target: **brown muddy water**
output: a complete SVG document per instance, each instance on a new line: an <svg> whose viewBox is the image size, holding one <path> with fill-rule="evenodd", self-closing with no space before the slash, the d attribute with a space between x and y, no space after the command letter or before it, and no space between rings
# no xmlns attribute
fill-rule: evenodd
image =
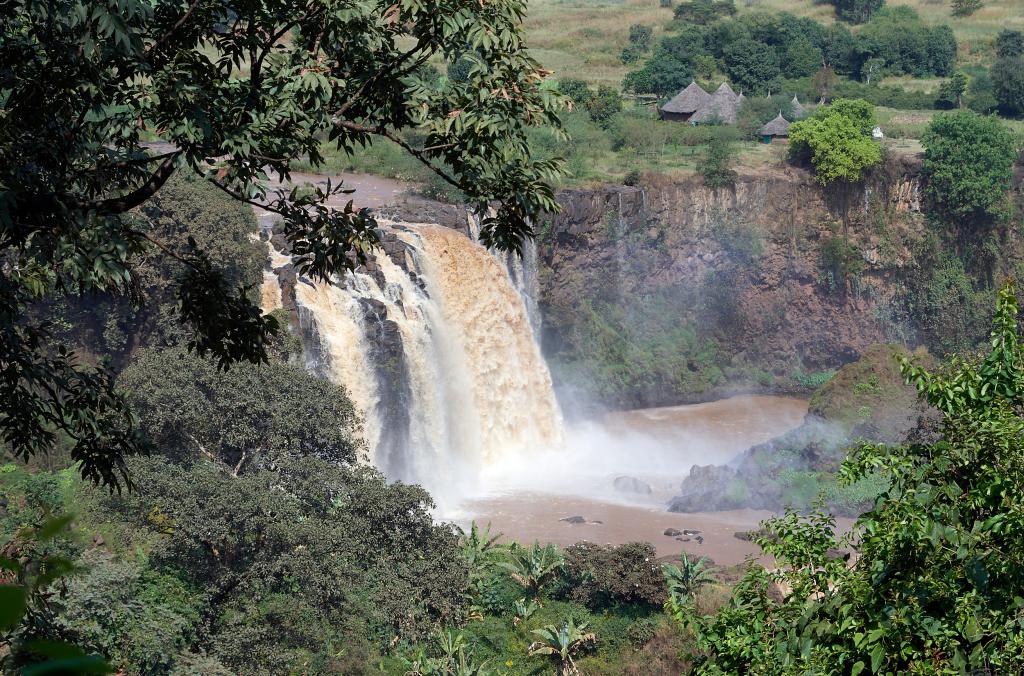
<svg viewBox="0 0 1024 676"><path fill-rule="evenodd" d="M693 555L710 557L718 565L734 565L760 553L757 546L734 537L735 532L755 529L771 512L755 510L679 514L666 511L666 506L693 464L724 464L748 447L768 440L798 426L807 412L807 401L786 397L746 395L701 404L610 413L603 420L568 428L564 450L508 459L484 470L483 495L464 501L454 520L465 527L473 519L479 524L491 524L492 531L521 542L550 542L565 546L584 540L604 544L645 541L655 544L659 556L677 555L682 549ZM650 486L650 494L620 492L613 487L614 479L624 476L635 478ZM668 529L701 531L702 543L690 534L686 542L663 534ZM569 523L560 519L579 516L585 523ZM841 530L849 529L848 519L839 524Z"/></svg>

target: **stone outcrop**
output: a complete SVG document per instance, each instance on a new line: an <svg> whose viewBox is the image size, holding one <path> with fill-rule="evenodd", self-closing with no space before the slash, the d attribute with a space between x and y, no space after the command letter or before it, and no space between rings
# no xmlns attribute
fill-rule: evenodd
<svg viewBox="0 0 1024 676"><path fill-rule="evenodd" d="M545 351L559 379L605 405L624 408L679 403L719 396L731 388L781 390L800 388L790 375L831 370L856 359L863 350L874 343L912 339L913 329L894 310L902 276L913 264L913 248L924 234L918 168L910 161L895 163L864 186L844 191L825 191L802 169L774 168L740 176L732 189L708 189L698 176L674 180L653 177L639 187L615 186L559 192L562 212L539 228ZM846 264L856 271L843 280L831 276L827 250L842 239L855 254ZM638 370L635 384L621 374L621 366ZM643 364L668 352L674 363ZM611 374L602 373L603 361L618 360ZM680 339L659 340L668 331L678 331Z"/></svg>

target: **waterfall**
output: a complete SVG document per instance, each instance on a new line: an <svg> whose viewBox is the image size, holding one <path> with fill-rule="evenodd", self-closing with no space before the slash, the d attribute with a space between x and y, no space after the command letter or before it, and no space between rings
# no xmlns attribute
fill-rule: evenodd
<svg viewBox="0 0 1024 676"><path fill-rule="evenodd" d="M482 246L457 231L435 225L391 223L384 230L385 249L365 267L329 284L315 284L300 278L295 287L295 300L307 353L307 366L345 387L365 419L364 435L370 449L370 460L392 479L424 484L442 505L456 501L474 488L481 469L519 452L558 447L562 441L562 422L549 375L532 330L527 301L521 289L531 283L524 264L518 277Z"/></svg>

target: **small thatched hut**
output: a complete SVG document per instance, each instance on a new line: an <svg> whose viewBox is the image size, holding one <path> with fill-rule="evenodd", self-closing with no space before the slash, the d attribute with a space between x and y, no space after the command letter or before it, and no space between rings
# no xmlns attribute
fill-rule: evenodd
<svg viewBox="0 0 1024 676"><path fill-rule="evenodd" d="M704 123L719 122L725 124L731 124L735 123L739 107L743 99L742 95L736 95L726 82L724 83L712 94L708 102L693 114L689 120L693 123Z"/></svg>
<svg viewBox="0 0 1024 676"><path fill-rule="evenodd" d="M799 101L797 96L795 94L791 102L792 114L795 119L802 119L806 114L806 110Z"/></svg>
<svg viewBox="0 0 1024 676"><path fill-rule="evenodd" d="M790 124L782 115L780 110L778 116L763 126L760 133L765 144L771 144L775 139L788 140L788 132Z"/></svg>
<svg viewBox="0 0 1024 676"><path fill-rule="evenodd" d="M660 115L663 120L686 121L690 120L691 116L711 99L711 95L707 92L693 80L688 86L681 91L660 109Z"/></svg>

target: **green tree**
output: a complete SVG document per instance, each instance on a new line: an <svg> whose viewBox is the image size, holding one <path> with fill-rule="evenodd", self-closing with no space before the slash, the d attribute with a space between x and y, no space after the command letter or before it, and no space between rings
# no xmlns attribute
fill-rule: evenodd
<svg viewBox="0 0 1024 676"><path fill-rule="evenodd" d="M233 475L272 467L288 457L314 456L337 463L355 463L367 450L360 440L361 422L343 388L313 375L300 366L275 359L263 365L240 364L226 372L219 372L214 362L189 353L183 348L144 351L123 373L118 383L128 394L129 401L139 418L144 439L161 454L185 463L206 458L222 464Z"/></svg>
<svg viewBox="0 0 1024 676"><path fill-rule="evenodd" d="M733 185L737 176L734 166L738 152L735 143L735 133L733 129L723 125L714 128L710 134L704 148L703 154L697 165L697 170L703 178L705 185L714 189Z"/></svg>
<svg viewBox="0 0 1024 676"><path fill-rule="evenodd" d="M940 372L930 372L902 358L901 370L927 404L941 414L937 441L896 446L866 445L854 450L839 474L848 483L880 471L892 484L859 519L850 540L838 542L833 518L819 511L804 518L792 512L763 524L770 535L759 542L780 566L773 572L751 565L728 604L712 617L691 616L699 645L697 673L1020 673L1024 668L1024 632L1019 621L1024 590L1024 421L1019 413L1024 402L1024 357L1017 322L1019 310L1012 283L1000 290L987 354L953 360ZM856 545L857 558L830 555L837 547ZM772 587L788 592L773 600Z"/></svg>
<svg viewBox="0 0 1024 676"><path fill-rule="evenodd" d="M830 0L835 8L837 18L852 23L863 23L869 20L875 12L881 8L885 0Z"/></svg>
<svg viewBox="0 0 1024 676"><path fill-rule="evenodd" d="M782 60L782 69L785 76L789 78L796 78L812 76L822 67L823 61L822 50L806 39L802 39L794 42L788 47Z"/></svg>
<svg viewBox="0 0 1024 676"><path fill-rule="evenodd" d="M883 58L874 57L865 60L861 67L860 74L862 79L866 84L870 85L872 80L879 81L883 77L885 70L885 62Z"/></svg>
<svg viewBox="0 0 1024 676"><path fill-rule="evenodd" d="M689 62L680 60L659 47L648 61L639 69L628 72L623 81L623 89L637 94L654 94L661 97L673 95L692 81L693 69Z"/></svg>
<svg viewBox="0 0 1024 676"><path fill-rule="evenodd" d="M993 65L991 72L994 96L998 104L1000 111L1012 116L1018 116L1024 114L1024 56L1012 56L998 59Z"/></svg>
<svg viewBox="0 0 1024 676"><path fill-rule="evenodd" d="M963 72L956 72L950 79L940 84L939 90L937 96L936 103L942 107L947 108L963 108L963 96L967 89L968 83L968 78Z"/></svg>
<svg viewBox="0 0 1024 676"><path fill-rule="evenodd" d="M548 625L532 632L541 639L529 645L528 652L530 656L539 655L549 657L555 664L559 676L575 676L579 674L574 658L598 639L595 633L585 631L588 626L586 622L576 625L574 619L570 617L559 627Z"/></svg>
<svg viewBox="0 0 1024 676"><path fill-rule="evenodd" d="M613 117L622 110L622 98L618 90L608 85L600 85L596 93L584 104L591 119L602 127L606 127L610 124Z"/></svg>
<svg viewBox="0 0 1024 676"><path fill-rule="evenodd" d="M585 105L593 96L593 93L586 81L578 78L564 78L559 81L559 90L575 104L581 106Z"/></svg>
<svg viewBox="0 0 1024 676"><path fill-rule="evenodd" d="M853 182L860 180L865 170L881 162L881 147L872 137L871 131L875 124L874 106L860 99L837 99L830 105L818 108L810 118L792 123L790 127L790 157L799 161L809 160L815 169L815 181L825 185L838 181Z"/></svg>
<svg viewBox="0 0 1024 676"><path fill-rule="evenodd" d="M725 49L723 61L730 80L748 95L762 95L771 90L778 91L781 87L781 73L778 54L773 48L763 43L748 39L742 39L731 44Z"/></svg>
<svg viewBox="0 0 1024 676"><path fill-rule="evenodd" d="M998 118L991 116L982 116L966 110L935 116L922 138L925 151L923 170L927 180L926 194L941 212L951 221L958 219L974 220L996 216L1004 210L1011 181L1013 164L1016 157L1016 146L1012 134Z"/></svg>
<svg viewBox="0 0 1024 676"><path fill-rule="evenodd" d="M984 6L982 0L951 0L951 12L953 16L960 17L965 17L973 14Z"/></svg>
<svg viewBox="0 0 1024 676"><path fill-rule="evenodd" d="M1002 29L995 39L995 47L997 58L1006 58L1024 55L1024 32L1015 30Z"/></svg>
<svg viewBox="0 0 1024 676"><path fill-rule="evenodd" d="M430 513L433 503L422 487L387 482L380 473L369 467L348 468L313 457L285 459L274 467L233 476L218 463L199 461L185 467L156 456L129 461L139 489L127 495L104 497L101 504L154 544L147 556L154 571L185 576L202 602L202 620L192 638L192 650L199 635L204 649L235 673L286 673L304 669L326 673L352 673L348 667L364 667L373 643L383 649L396 640L422 640L438 626L462 621L469 574L458 552L457 536L451 526L436 526ZM347 667L338 661L347 653L354 662Z"/></svg>
<svg viewBox="0 0 1024 676"><path fill-rule="evenodd" d="M174 173L192 173L241 202L262 203L279 217L300 272L321 280L359 264L376 241L375 223L366 211L327 208L327 199L345 189L341 184L312 191L284 190L269 194L263 180L269 172L287 177L296 160L320 164L322 138L348 153L375 139L390 139L460 189L482 214L481 241L502 249L518 250L537 215L558 209L550 186L560 162L532 156L526 141L530 127L556 124L561 98L542 84L547 72L525 51L519 27L525 8L520 0L349 6L258 1L241 6L220 0L193 3L99 2L13 0L0 13L0 98L0 249L6 263L0 269L0 362L10 366L0 384L0 439L22 458L50 450L58 438L67 438L84 477L115 486L122 481L123 457L136 449L130 423L107 370L81 366L70 349L52 341L48 322L27 312L28 305L58 293L129 292L135 287L134 265L144 256L179 256L186 270L176 290L179 320L191 329L193 348L227 366L241 360L263 362L266 342L276 328L198 247L184 256L161 249L159 240L138 228L131 212L156 196ZM474 62L464 82L422 76L421 66L434 57L453 58L465 52ZM142 140L155 137L166 144L149 152ZM402 133L416 127L415 142Z"/></svg>

